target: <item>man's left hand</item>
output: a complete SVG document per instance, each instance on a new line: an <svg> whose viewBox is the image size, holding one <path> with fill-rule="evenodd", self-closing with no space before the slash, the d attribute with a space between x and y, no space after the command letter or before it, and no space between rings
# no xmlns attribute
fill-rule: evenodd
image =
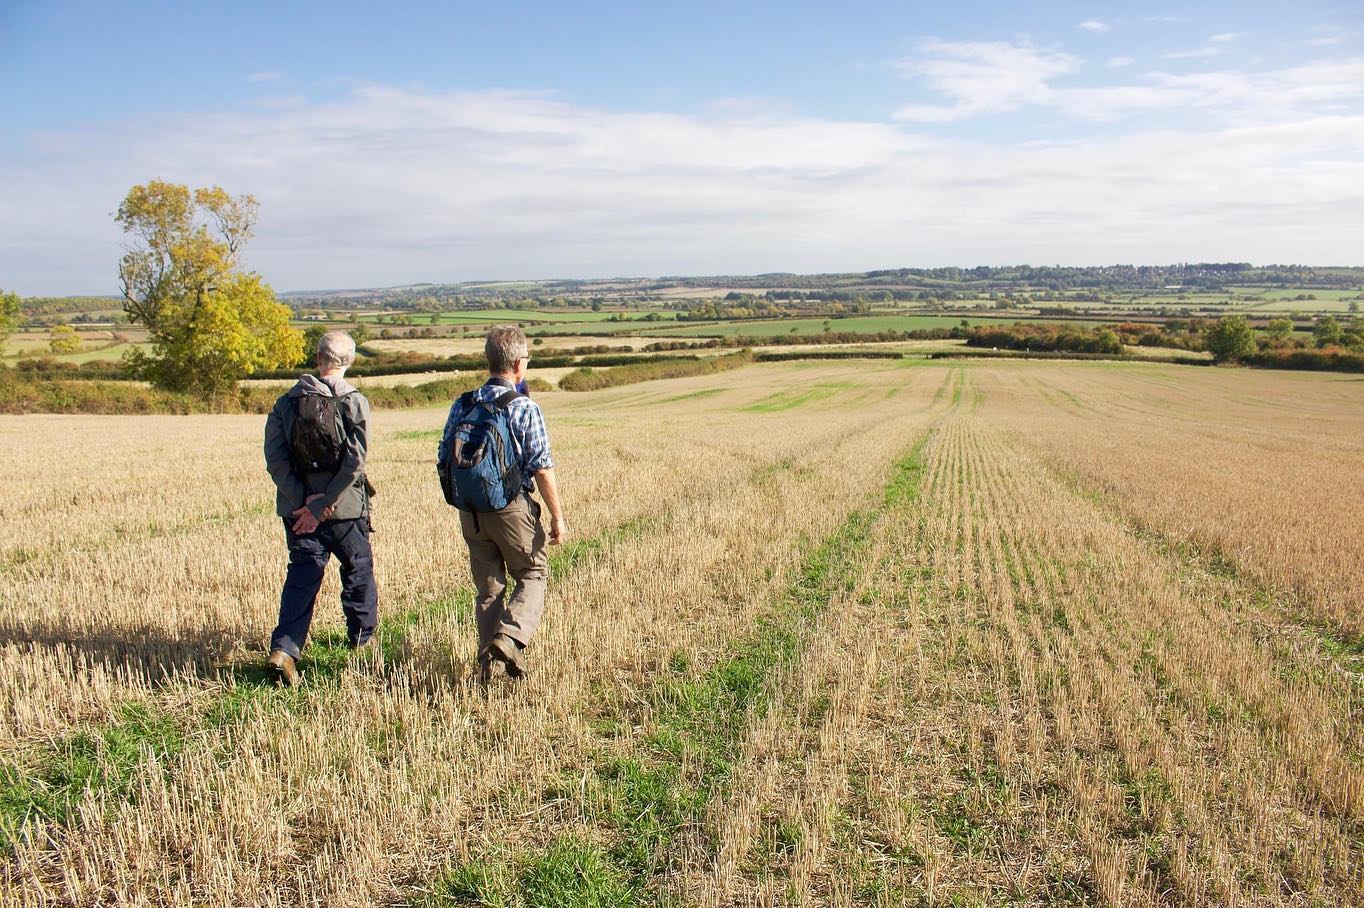
<svg viewBox="0 0 1364 908"><path fill-rule="evenodd" d="M304 506L292 512L295 521L292 527L293 533L301 535L307 535L316 531L320 523L308 507Z"/></svg>

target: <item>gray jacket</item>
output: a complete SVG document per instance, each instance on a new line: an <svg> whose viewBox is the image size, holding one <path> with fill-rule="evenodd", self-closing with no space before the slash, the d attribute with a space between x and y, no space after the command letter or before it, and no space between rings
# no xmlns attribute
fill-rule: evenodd
<svg viewBox="0 0 1364 908"><path fill-rule="evenodd" d="M319 493L322 497L307 505L318 519L326 508L335 505L333 520L357 519L368 514L368 497L365 491L365 466L367 451L370 405L366 398L343 378L329 377L325 380L305 373L295 386L277 400L267 419L264 440L264 450L267 468L276 486L276 509L279 516L287 518L305 503L307 496ZM289 439L296 408L293 400L305 395L346 396L338 408L345 434L345 442L340 466L336 473L296 473L291 462Z"/></svg>

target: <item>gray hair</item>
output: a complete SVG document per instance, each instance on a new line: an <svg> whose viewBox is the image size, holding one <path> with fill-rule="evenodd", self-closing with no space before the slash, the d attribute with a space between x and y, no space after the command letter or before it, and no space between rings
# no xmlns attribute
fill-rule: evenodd
<svg viewBox="0 0 1364 908"><path fill-rule="evenodd" d="M508 373L513 371L519 359L528 357L528 346L525 334L519 326L511 325L495 326L488 334L485 345L485 352L490 372L494 374Z"/></svg>
<svg viewBox="0 0 1364 908"><path fill-rule="evenodd" d="M324 334L319 342L316 356L319 366L341 369L347 368L354 363L356 346L354 341L348 333L343 331L331 331Z"/></svg>

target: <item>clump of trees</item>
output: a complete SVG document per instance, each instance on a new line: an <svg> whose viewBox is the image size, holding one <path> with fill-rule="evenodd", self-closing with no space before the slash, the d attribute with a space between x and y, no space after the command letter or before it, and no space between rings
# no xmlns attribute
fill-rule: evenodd
<svg viewBox="0 0 1364 908"><path fill-rule="evenodd" d="M1215 363L1235 363L1256 352L1257 348L1254 330L1250 326L1245 317L1240 315L1229 315L1221 319L1206 335L1206 345Z"/></svg>
<svg viewBox="0 0 1364 908"><path fill-rule="evenodd" d="M1241 315L1229 315L1220 319L1206 332L1206 347L1213 355L1214 361L1221 363L1243 363L1262 367L1364 372L1364 320L1355 319L1344 325L1333 316L1326 316L1314 326L1310 340L1303 334L1295 333L1293 321L1283 318L1270 320L1259 333Z"/></svg>
<svg viewBox="0 0 1364 908"><path fill-rule="evenodd" d="M997 348L1009 350L1047 352L1070 352L1096 354L1122 354L1124 345L1117 332L1110 327L1090 329L1066 325L1016 323L1011 325L989 326L983 325L965 329L967 346Z"/></svg>
<svg viewBox="0 0 1364 908"><path fill-rule="evenodd" d="M1334 317L1323 318L1315 327L1309 340L1305 332L1296 332L1292 320L1277 317L1258 329L1244 316L1233 314L1214 321L1200 318L1168 319L1164 324L1124 323L1092 329L1022 323L1004 326L977 326L964 332L969 346L1040 352L1122 353L1126 346L1164 347L1211 353L1215 363L1342 371L1364 371L1364 320L1356 319L1345 325Z"/></svg>
<svg viewBox="0 0 1364 908"><path fill-rule="evenodd" d="M125 311L131 320L147 327L152 347L150 354L136 349L124 358L131 372L163 389L213 398L234 389L236 381L254 372L290 366L301 360L304 339L290 325L290 312L258 274L241 269L241 251L253 234L259 204L251 195L231 196L219 187L191 191L188 187L157 180L131 188L114 219L137 243L120 261L119 276Z"/></svg>

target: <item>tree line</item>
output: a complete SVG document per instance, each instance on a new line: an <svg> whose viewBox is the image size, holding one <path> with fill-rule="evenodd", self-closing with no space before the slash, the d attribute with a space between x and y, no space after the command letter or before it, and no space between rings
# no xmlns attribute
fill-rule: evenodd
<svg viewBox="0 0 1364 908"><path fill-rule="evenodd" d="M1243 315L1230 315L1217 319L1171 319L1160 325L1129 323L1095 327L1022 323L965 328L966 345L1016 351L1121 354L1127 346L1162 347L1210 353L1215 364L1243 363L1256 366L1343 371L1364 371L1364 319L1356 318L1344 323L1331 315L1318 321L1311 333L1295 331L1293 322L1285 318L1273 319L1261 329L1255 329Z"/></svg>

